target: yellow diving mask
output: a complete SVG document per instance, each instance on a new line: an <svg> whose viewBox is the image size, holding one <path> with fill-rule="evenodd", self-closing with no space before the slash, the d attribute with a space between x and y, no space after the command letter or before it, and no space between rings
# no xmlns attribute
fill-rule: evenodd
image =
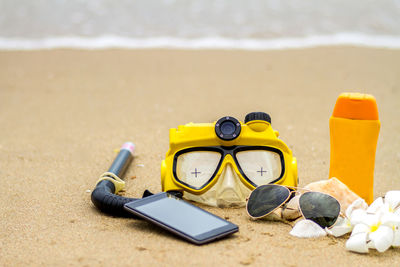
<svg viewBox="0 0 400 267"><path fill-rule="evenodd" d="M231 206L245 206L247 196L258 186L266 184L277 184L289 186L297 186L298 181L297 172L297 162L291 151L283 141L278 138L279 133L271 128L271 116L262 112L254 112L246 115L244 124L231 116L224 117L213 123L190 123L170 129L170 147L161 166L161 182L163 191L182 192L184 198L209 205L222 207Z"/></svg>

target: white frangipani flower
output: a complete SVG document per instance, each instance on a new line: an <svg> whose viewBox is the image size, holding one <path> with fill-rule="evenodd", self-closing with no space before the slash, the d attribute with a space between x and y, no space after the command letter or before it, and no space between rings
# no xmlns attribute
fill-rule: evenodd
<svg viewBox="0 0 400 267"><path fill-rule="evenodd" d="M391 212L393 212L400 207L400 191L388 191L385 196L385 203L388 203L390 211ZM400 211L399 209L398 211Z"/></svg>
<svg viewBox="0 0 400 267"><path fill-rule="evenodd" d="M400 191L388 191L384 197L377 198L369 207L363 199L358 199L351 204L346 210L344 218L340 216L334 226L331 229L325 228L325 232L336 237L341 236L352 231L350 238L346 243L346 249L354 252L363 253L368 253L370 248L375 249L382 253L392 246L396 247L400 245ZM304 220L297 223L291 233L292 235L300 237L311 237L324 236L321 228L317 225L307 220Z"/></svg>
<svg viewBox="0 0 400 267"><path fill-rule="evenodd" d="M346 249L360 253L367 253L369 248L373 248L382 253L392 246L400 246L400 233L399 229L400 225L400 191L390 191L385 195L385 199L381 198L376 199L364 213L352 211L350 222L354 227L352 234L346 244Z"/></svg>
<svg viewBox="0 0 400 267"><path fill-rule="evenodd" d="M361 253L368 253L367 238L369 228L370 227L364 224L357 224L353 229L353 231L350 238L346 243L346 249L356 252Z"/></svg>

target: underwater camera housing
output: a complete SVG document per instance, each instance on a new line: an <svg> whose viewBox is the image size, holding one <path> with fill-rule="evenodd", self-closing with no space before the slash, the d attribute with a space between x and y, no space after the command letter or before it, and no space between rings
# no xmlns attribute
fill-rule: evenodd
<svg viewBox="0 0 400 267"><path fill-rule="evenodd" d="M170 147L161 165L161 180L162 190L168 192L181 192L185 195L193 195L189 199L216 206L223 206L218 204L218 198L232 202L234 197L243 205L248 194L258 186L271 183L297 187L298 180L297 173L297 162L288 146L278 137L279 133L271 127L271 117L265 112L253 112L246 115L244 123L230 116L226 116L213 123L190 123L170 129ZM200 200L201 196L214 192L212 197L207 197L207 200ZM234 187L234 193L225 192L228 187Z"/></svg>

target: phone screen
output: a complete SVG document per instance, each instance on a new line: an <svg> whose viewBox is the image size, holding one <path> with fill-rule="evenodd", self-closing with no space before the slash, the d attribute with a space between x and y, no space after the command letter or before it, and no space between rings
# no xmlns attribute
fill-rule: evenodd
<svg viewBox="0 0 400 267"><path fill-rule="evenodd" d="M239 227L223 219L200 208L166 193L160 193L149 197L126 204L125 208L130 211L161 226L166 229L171 231L199 244L237 231Z"/></svg>

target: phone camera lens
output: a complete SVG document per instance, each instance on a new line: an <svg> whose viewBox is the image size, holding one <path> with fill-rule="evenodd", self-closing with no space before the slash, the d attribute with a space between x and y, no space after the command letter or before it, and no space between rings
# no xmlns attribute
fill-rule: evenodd
<svg viewBox="0 0 400 267"><path fill-rule="evenodd" d="M228 140L226 141L232 140L238 137L240 133L241 129L241 126L238 120L232 117L227 116L222 118L217 121L215 127L215 131L218 137L223 140Z"/></svg>

